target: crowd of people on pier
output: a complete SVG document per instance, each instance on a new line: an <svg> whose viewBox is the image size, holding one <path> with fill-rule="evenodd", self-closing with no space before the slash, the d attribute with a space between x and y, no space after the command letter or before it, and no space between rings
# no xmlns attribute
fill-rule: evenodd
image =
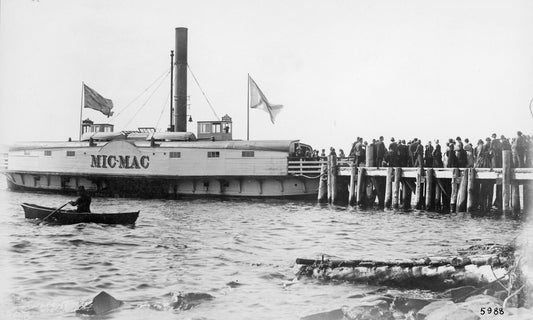
<svg viewBox="0 0 533 320"><path fill-rule="evenodd" d="M329 155L334 155L339 158L349 158L354 161L357 166L365 166L369 163L374 167L412 167L483 168L502 168L502 150L510 150L512 155L512 166L517 168L532 167L533 163L533 136L524 134L519 130L514 137L509 139L503 135L494 134L484 139L479 139L475 145L467 138L463 140L461 137L451 138L441 146L440 140L423 142L417 138L409 140L391 138L387 146L383 136L373 140L369 143L358 136L347 155L341 148L338 152L332 147L329 151ZM299 158L314 159L324 159L328 156L324 148L319 155L318 150L302 152L297 148L295 156ZM372 159L366 159L368 148L372 148Z"/></svg>

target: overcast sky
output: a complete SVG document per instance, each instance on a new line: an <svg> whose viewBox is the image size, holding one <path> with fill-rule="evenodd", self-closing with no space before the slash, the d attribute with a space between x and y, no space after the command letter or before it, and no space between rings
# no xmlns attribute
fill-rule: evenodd
<svg viewBox="0 0 533 320"><path fill-rule="evenodd" d="M1 0L0 41L0 143L22 140L64 140L78 137L82 81L115 103L115 116L109 119L88 108L83 111L83 118L114 123L117 130L154 126L164 130L169 120L167 99L170 85L168 76L149 101L150 90L145 90L170 67L169 53L174 47L174 27L186 27L189 31L189 64L220 117L227 113L234 119L234 138L246 139L247 73L251 75L271 102L285 105L274 126L265 112L256 109L250 112L250 139L299 139L318 148L334 147L347 149L356 136L372 139L381 136L402 138L443 139L459 135L474 140L493 133L512 135L518 130L533 134L533 120L528 107L533 94L533 1L338 1L275 1L232 1L50 0ZM194 120L213 120L214 116L193 79L189 74L190 113ZM143 92L143 96L124 110L127 105ZM194 121L188 130L197 133Z"/></svg>

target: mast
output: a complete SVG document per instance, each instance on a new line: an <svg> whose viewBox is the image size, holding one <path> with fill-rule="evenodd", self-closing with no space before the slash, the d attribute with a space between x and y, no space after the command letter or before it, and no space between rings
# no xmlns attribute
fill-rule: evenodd
<svg viewBox="0 0 533 320"><path fill-rule="evenodd" d="M83 127L82 122L82 115L84 100L84 82L82 81L81 95L80 110L79 127L80 125L79 134L79 141L81 141Z"/></svg>
<svg viewBox="0 0 533 320"><path fill-rule="evenodd" d="M174 59L174 50L171 50L170 58L171 62L171 66L170 71L171 72L170 79L170 122L169 131L174 131L173 122L173 102L174 98L173 93L173 83Z"/></svg>
<svg viewBox="0 0 533 320"><path fill-rule="evenodd" d="M175 122L174 120L175 127L174 132L187 132L187 52L187 35L188 29L182 27L180 28L175 28L175 53L176 57L175 90Z"/></svg>

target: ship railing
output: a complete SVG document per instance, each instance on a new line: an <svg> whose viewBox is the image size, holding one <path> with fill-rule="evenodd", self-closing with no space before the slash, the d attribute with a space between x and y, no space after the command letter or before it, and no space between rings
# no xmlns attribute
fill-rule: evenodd
<svg viewBox="0 0 533 320"><path fill-rule="evenodd" d="M314 158L302 158L292 157L288 159L288 173L292 175L302 175L319 174L321 173L322 165L325 164L327 165L327 161L328 161L326 157ZM349 168L353 162L353 158L337 158L337 167L341 170L341 168Z"/></svg>

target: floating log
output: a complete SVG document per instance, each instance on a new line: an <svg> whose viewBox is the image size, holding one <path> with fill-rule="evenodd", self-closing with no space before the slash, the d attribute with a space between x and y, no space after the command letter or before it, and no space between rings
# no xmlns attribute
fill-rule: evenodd
<svg viewBox="0 0 533 320"><path fill-rule="evenodd" d="M467 203L467 185L469 176L468 175L468 170L464 170L463 173L459 186L457 204L457 212L464 212L466 211Z"/></svg>
<svg viewBox="0 0 533 320"><path fill-rule="evenodd" d="M319 180L318 199L319 202L326 202L327 200L327 186L328 182L327 164L323 163L321 167L321 172Z"/></svg>
<svg viewBox="0 0 533 320"><path fill-rule="evenodd" d="M390 208L392 204L392 200L393 178L393 168L388 166L387 171L385 186L385 207Z"/></svg>

